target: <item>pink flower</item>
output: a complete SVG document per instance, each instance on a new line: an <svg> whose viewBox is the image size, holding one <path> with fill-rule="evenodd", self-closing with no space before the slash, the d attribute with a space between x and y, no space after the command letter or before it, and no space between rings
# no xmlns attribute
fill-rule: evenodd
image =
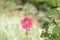
<svg viewBox="0 0 60 40"><path fill-rule="evenodd" d="M26 16L25 18L21 20L21 24L23 29L28 29L32 27L33 23L32 18L30 16Z"/></svg>
<svg viewBox="0 0 60 40"><path fill-rule="evenodd" d="M30 37L29 40L32 40L32 37Z"/></svg>
<svg viewBox="0 0 60 40"><path fill-rule="evenodd" d="M55 23L58 23L58 19L56 18L54 19Z"/></svg>
<svg viewBox="0 0 60 40"><path fill-rule="evenodd" d="M42 29L42 33L46 32L46 30L44 29Z"/></svg>

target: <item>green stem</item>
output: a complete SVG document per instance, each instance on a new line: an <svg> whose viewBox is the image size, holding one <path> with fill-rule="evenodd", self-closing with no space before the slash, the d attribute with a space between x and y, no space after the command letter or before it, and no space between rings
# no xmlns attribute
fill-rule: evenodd
<svg viewBox="0 0 60 40"><path fill-rule="evenodd" d="M28 30L29 32L28 28L26 31L26 35L27 39L28 40Z"/></svg>

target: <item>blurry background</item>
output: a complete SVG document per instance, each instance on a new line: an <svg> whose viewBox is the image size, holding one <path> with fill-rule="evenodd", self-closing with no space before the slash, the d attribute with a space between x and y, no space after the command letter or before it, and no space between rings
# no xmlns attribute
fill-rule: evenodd
<svg viewBox="0 0 60 40"><path fill-rule="evenodd" d="M42 40L40 39L45 40L60 40L60 0L0 0L0 40L26 40L25 35L25 30L22 29L20 25L20 20L26 16L28 15L32 17L34 21L34 23L33 27L30 31L29 34L30 36L28 37L32 36L33 40ZM42 29L42 28L46 29L46 32L44 33L39 33L40 29Z"/></svg>

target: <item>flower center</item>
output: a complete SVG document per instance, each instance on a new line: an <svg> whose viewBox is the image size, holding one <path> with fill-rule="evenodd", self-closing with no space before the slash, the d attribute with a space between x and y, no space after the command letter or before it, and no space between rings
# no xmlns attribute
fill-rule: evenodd
<svg viewBox="0 0 60 40"><path fill-rule="evenodd" d="M27 20L26 19L25 24L29 24L29 21Z"/></svg>

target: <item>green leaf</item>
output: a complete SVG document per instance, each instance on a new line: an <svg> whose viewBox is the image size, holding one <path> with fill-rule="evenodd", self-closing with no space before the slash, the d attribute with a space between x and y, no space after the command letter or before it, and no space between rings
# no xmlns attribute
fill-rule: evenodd
<svg viewBox="0 0 60 40"><path fill-rule="evenodd" d="M53 18L55 18L59 16L59 14L56 9L47 8L48 12L48 15L52 17Z"/></svg>
<svg viewBox="0 0 60 40"><path fill-rule="evenodd" d="M48 29L48 33L52 33L51 34L53 33L53 29L56 27L57 27L54 23L50 23L48 26L49 28Z"/></svg>
<svg viewBox="0 0 60 40"><path fill-rule="evenodd" d="M57 4L60 8L60 0L58 0Z"/></svg>
<svg viewBox="0 0 60 40"><path fill-rule="evenodd" d="M57 6L57 0L51 0L51 2L53 6Z"/></svg>

